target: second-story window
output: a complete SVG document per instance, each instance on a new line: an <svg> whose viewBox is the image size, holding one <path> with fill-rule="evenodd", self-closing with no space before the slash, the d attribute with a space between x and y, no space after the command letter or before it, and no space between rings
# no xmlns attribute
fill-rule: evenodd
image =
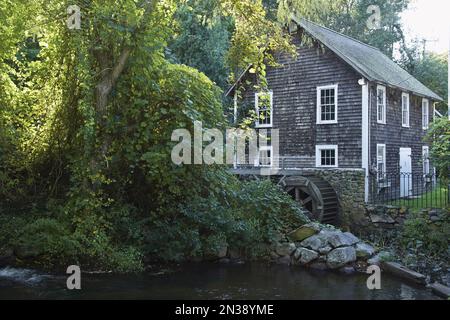
<svg viewBox="0 0 450 320"><path fill-rule="evenodd" d="M410 103L409 94L405 93L403 93L402 96L402 126L405 127L410 127L410 113L409 115L410 107Z"/></svg>
<svg viewBox="0 0 450 320"><path fill-rule="evenodd" d="M429 127L429 102L427 99L423 99L422 102L422 124L423 130L427 130Z"/></svg>
<svg viewBox="0 0 450 320"><path fill-rule="evenodd" d="M267 92L255 93L255 107L257 116L256 127L259 128L268 128L272 127L273 119L273 91Z"/></svg>
<svg viewBox="0 0 450 320"><path fill-rule="evenodd" d="M337 123L338 119L338 85L333 85L329 86L317 87L317 124L333 124Z"/></svg>
<svg viewBox="0 0 450 320"><path fill-rule="evenodd" d="M377 122L381 124L386 124L386 88L383 86L378 86L377 89Z"/></svg>

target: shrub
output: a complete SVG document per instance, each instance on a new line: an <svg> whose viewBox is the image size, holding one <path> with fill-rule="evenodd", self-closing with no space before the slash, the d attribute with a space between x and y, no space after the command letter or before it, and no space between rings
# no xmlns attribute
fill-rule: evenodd
<svg viewBox="0 0 450 320"><path fill-rule="evenodd" d="M16 252L20 258L35 258L39 257L39 264L45 267L56 262L59 265L69 265L77 255L80 248L80 244L76 240L72 238L69 229L64 225L54 219L48 218L40 218L24 226L21 231L19 236L15 241Z"/></svg>
<svg viewBox="0 0 450 320"><path fill-rule="evenodd" d="M148 228L145 232L145 241L146 252L154 257L167 261L173 260L177 261L188 259L206 257L216 254L225 246L231 247L245 253L249 258L257 257L267 253L261 250L261 245L273 243L280 239L281 235L301 225L305 224L308 220L302 211L292 199L269 181L240 182L229 176L226 185L219 191L220 196L212 191L208 198L194 197L184 204L173 214L150 221Z"/></svg>
<svg viewBox="0 0 450 320"><path fill-rule="evenodd" d="M419 212L411 214L413 215L406 221L400 237L402 248L419 252L425 255L434 256L441 256L447 254L450 243L450 216L446 214L443 221L436 223L431 223L428 214Z"/></svg>

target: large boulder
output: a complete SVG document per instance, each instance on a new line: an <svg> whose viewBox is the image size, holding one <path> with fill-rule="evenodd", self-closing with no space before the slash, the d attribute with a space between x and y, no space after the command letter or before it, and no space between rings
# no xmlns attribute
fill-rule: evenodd
<svg viewBox="0 0 450 320"><path fill-rule="evenodd" d="M296 247L294 243L278 243L276 246L275 250L278 255L281 256L290 256L296 249Z"/></svg>
<svg viewBox="0 0 450 320"><path fill-rule="evenodd" d="M319 234L308 238L300 243L300 246L306 248L313 249L311 250L317 251L321 248L327 245L327 240L320 234Z"/></svg>
<svg viewBox="0 0 450 320"><path fill-rule="evenodd" d="M372 223L379 224L395 224L396 222L392 217L386 214L378 215L380 214L371 214L370 217Z"/></svg>
<svg viewBox="0 0 450 320"><path fill-rule="evenodd" d="M288 234L288 237L291 241L296 242L300 242L316 234L320 231L320 226L316 225L318 224L311 223L303 226L295 230Z"/></svg>
<svg viewBox="0 0 450 320"><path fill-rule="evenodd" d="M342 247L344 248L339 248L335 249L328 254L327 257L327 266L331 269L337 269L342 267L348 264L348 263L355 262L356 260L356 253L355 248L351 247Z"/></svg>
<svg viewBox="0 0 450 320"><path fill-rule="evenodd" d="M328 235L328 243L334 248L352 246L360 242L360 240L352 234L348 232L344 233L340 232L335 232Z"/></svg>
<svg viewBox="0 0 450 320"><path fill-rule="evenodd" d="M371 246L365 243L360 242L362 243L357 243L355 246L356 254L357 258L366 259L368 259L372 257L375 253L375 249Z"/></svg>
<svg viewBox="0 0 450 320"><path fill-rule="evenodd" d="M315 251L304 248L298 248L295 253L294 256L298 261L301 265L305 265L310 263L315 260L319 257L319 254Z"/></svg>
<svg viewBox="0 0 450 320"><path fill-rule="evenodd" d="M325 255L329 253L331 251L332 251L333 248L331 246L327 245L327 246L320 248L319 251L320 254Z"/></svg>

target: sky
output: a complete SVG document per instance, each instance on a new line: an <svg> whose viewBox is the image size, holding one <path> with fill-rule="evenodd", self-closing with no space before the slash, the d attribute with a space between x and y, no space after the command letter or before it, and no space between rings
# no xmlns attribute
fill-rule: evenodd
<svg viewBox="0 0 450 320"><path fill-rule="evenodd" d="M426 45L427 50L439 53L447 52L449 50L450 34L450 0L411 0L411 3L407 11L402 14L402 19L408 39L411 39L415 37L424 38L429 40Z"/></svg>

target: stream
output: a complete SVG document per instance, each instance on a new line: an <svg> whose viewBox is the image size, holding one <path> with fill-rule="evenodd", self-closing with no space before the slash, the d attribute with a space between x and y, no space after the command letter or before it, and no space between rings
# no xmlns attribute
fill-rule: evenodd
<svg viewBox="0 0 450 320"><path fill-rule="evenodd" d="M381 275L382 290L368 290L366 284L367 276L363 274L346 275L338 273L312 271L304 269L270 265L259 263L251 263L239 265L228 265L209 263L180 265L172 270L165 272L124 275L108 274L94 275L82 274L81 280L82 286L81 290L66 290L66 275L52 275L26 269L0 268L0 299L188 299L215 299L276 300L280 299L295 300L326 300L330 299L349 300L427 300L438 299L429 290L406 283L386 274Z"/></svg>

